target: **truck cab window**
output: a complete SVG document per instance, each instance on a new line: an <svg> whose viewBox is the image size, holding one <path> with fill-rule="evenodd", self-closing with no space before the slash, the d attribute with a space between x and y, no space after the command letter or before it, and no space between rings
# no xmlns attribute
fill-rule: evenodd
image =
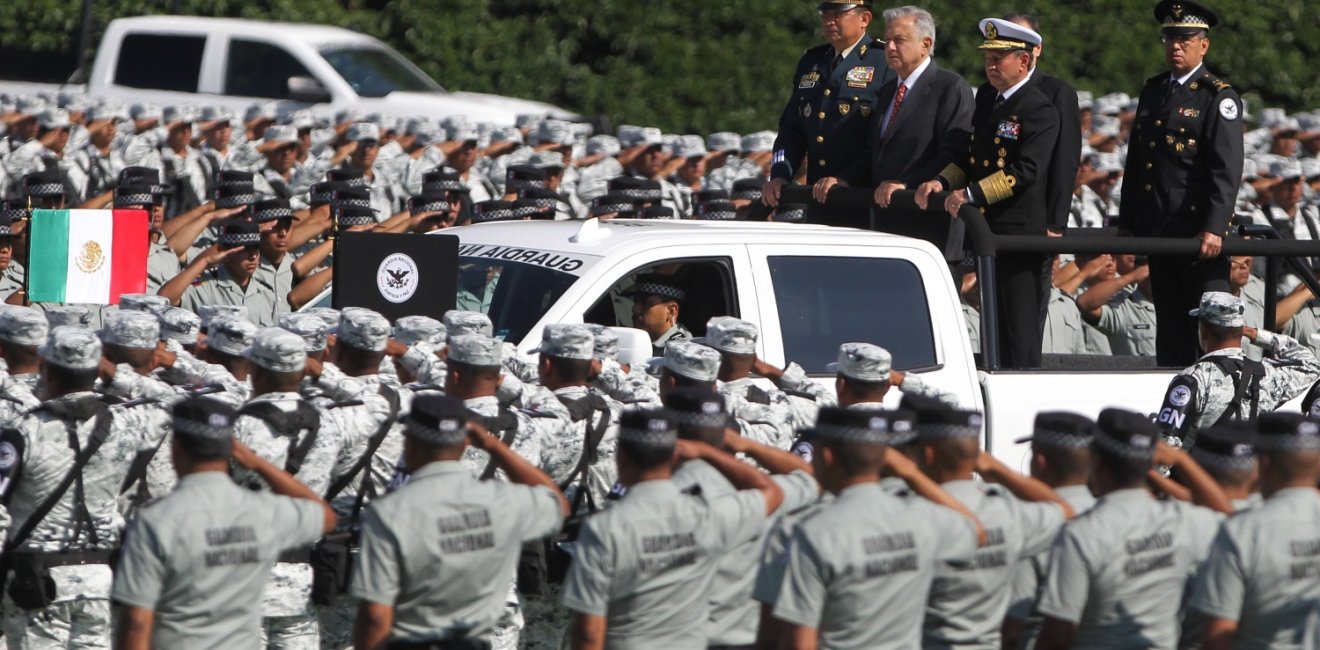
<svg viewBox="0 0 1320 650"><path fill-rule="evenodd" d="M776 300L786 360L798 362L808 373L825 373L827 364L836 361L839 344L850 342L867 342L882 346L891 352L895 369L910 369L937 366L934 341L925 291L919 270L908 261L895 259L795 256L770 256L767 260Z"/></svg>
<svg viewBox="0 0 1320 650"><path fill-rule="evenodd" d="M115 84L128 87L193 93L197 92L201 64L206 40L204 36L159 35L155 34L128 34L122 41L115 73Z"/></svg>
<svg viewBox="0 0 1320 650"><path fill-rule="evenodd" d="M679 303L679 322L696 336L704 336L706 322L713 316L739 316L730 261L724 258L695 260L667 261L638 268L613 286L584 316L583 321L608 326L637 327L632 318L633 299L629 294L637 275L655 273L673 276L686 293L685 299Z"/></svg>
<svg viewBox="0 0 1320 650"><path fill-rule="evenodd" d="M240 39L232 39L229 46L225 78L225 94L230 95L274 99L289 99L288 78L299 76L312 76L302 64L284 49L271 43Z"/></svg>

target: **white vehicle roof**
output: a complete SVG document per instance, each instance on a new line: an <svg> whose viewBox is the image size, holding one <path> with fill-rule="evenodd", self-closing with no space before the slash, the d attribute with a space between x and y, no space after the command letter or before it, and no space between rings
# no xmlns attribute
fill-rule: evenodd
<svg viewBox="0 0 1320 650"><path fill-rule="evenodd" d="M194 31L209 33L225 32L256 36L263 36L295 40L317 45L332 43L370 43L380 45L379 41L369 36L339 27L323 25L223 18L176 16L148 16L118 19L114 22L126 29L139 30L156 30L176 32Z"/></svg>

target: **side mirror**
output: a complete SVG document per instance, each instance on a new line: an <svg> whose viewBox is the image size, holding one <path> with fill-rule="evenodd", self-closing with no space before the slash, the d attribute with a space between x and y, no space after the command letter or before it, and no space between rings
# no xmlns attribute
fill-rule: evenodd
<svg viewBox="0 0 1320 650"><path fill-rule="evenodd" d="M623 327L610 327L619 336L619 353L618 362L635 366L643 365L654 356L651 338L647 333L639 329Z"/></svg>
<svg viewBox="0 0 1320 650"><path fill-rule="evenodd" d="M295 76L288 79L287 84L288 98L295 101L311 103L325 103L331 100L330 94L320 82L314 78L305 76Z"/></svg>

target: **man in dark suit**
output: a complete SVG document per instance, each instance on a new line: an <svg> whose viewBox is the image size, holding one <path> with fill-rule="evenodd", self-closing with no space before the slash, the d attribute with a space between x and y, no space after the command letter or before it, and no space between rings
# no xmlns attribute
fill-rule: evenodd
<svg viewBox="0 0 1320 650"><path fill-rule="evenodd" d="M1080 164L1082 144L1081 118L1077 91L1064 80L1039 70L1039 63L1043 45L1037 45L1033 51L1035 64L1029 74L1031 81L1051 102L1059 116L1060 130L1046 176L1047 211L1047 225L1052 232L1062 233L1066 227L1070 214L1076 175ZM1022 13L1009 13L1003 19L1041 33L1035 16Z"/></svg>
<svg viewBox="0 0 1320 650"><path fill-rule="evenodd" d="M1031 50L1042 41L1034 31L1000 19L985 19L979 24L985 40L977 47L985 51L985 69L989 83L977 95L970 148L940 172L937 178L922 184L915 198L918 205L925 209L930 193L949 190L943 207L954 217L968 203L980 208L994 234L1044 235L1046 231L1046 178L1058 135L1059 123L1056 109L1028 78L1034 58ZM1043 255L1009 255L998 257L995 289L999 304L999 348L1004 366L1019 368L1039 366L1041 356L1041 311L1044 293L1048 288Z"/></svg>
<svg viewBox="0 0 1320 650"><path fill-rule="evenodd" d="M975 104L972 87L958 74L939 67L931 57L936 35L934 19L926 10L909 6L885 10L886 31L885 50L887 64L898 76L881 88L863 156L856 164L868 169L849 172L849 176L867 175L876 188L874 198L879 207L886 208L894 191L914 188L936 175L950 163L966 156Z"/></svg>
<svg viewBox="0 0 1320 650"><path fill-rule="evenodd" d="M862 146L873 114L878 111L877 91L895 75L885 63L884 44L866 33L872 19L871 0L824 0L818 3L824 36L830 42L807 50L800 59L794 77L794 90L781 116L774 146L770 178L763 187L762 200L768 206L777 207L781 188L804 170L818 202L824 203L830 189L837 185L866 185L866 176L843 176L862 156ZM814 204L807 215L810 222L864 228L869 222L867 211L830 209Z"/></svg>
<svg viewBox="0 0 1320 650"><path fill-rule="evenodd" d="M1197 321L1187 315L1205 291L1228 291L1229 260L1220 255L1223 236L1227 234L1234 210L1243 164L1242 104L1235 90L1205 68L1204 59L1210 45L1208 32L1218 21L1210 9L1189 0L1165 0L1156 5L1155 16L1162 25L1162 38L1170 71L1150 78L1141 92L1128 151L1120 210L1120 229L1141 237L1195 237L1200 243L1199 258L1150 256L1150 274L1157 319L1156 346L1157 360L1161 366L1188 366L1198 358Z"/></svg>

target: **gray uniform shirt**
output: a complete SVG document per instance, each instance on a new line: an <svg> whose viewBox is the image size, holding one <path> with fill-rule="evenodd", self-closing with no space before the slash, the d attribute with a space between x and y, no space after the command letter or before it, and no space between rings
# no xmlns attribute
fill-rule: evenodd
<svg viewBox="0 0 1320 650"><path fill-rule="evenodd" d="M275 305L288 296L278 297L266 286L254 279L249 280L246 287L241 286L232 276L224 265L202 273L200 277L200 283L187 287L181 298L181 307L196 312L202 305L241 305L246 307L248 319L259 327L276 326Z"/></svg>
<svg viewBox="0 0 1320 650"><path fill-rule="evenodd" d="M560 504L551 489L475 479L461 462L447 461L429 463L413 474L406 486L372 502L364 512L361 551L354 572L351 593L358 600L394 606L396 616L390 639L418 641L467 636L481 637L499 621L523 543L555 533L562 523Z"/></svg>
<svg viewBox="0 0 1320 650"><path fill-rule="evenodd" d="M182 477L175 492L142 509L125 534L125 543L111 594L116 601L156 612L151 646L162 648L228 648L259 646L260 595L278 554L284 549L307 545L319 539L323 531L323 512L317 503L242 489L221 472L205 472Z"/></svg>
<svg viewBox="0 0 1320 650"><path fill-rule="evenodd" d="M1057 504L1019 501L1000 486L983 484L973 481L953 481L942 485L948 493L975 513L987 532L987 543L976 551L972 563L964 565L937 567L923 627L923 648L972 648L995 650L1000 646L1000 627L1010 601L1010 581L1019 559L1047 551L1064 519L1062 510Z"/></svg>
<svg viewBox="0 0 1320 650"><path fill-rule="evenodd" d="M710 585L723 552L761 535L766 515L764 499L759 491L739 491L720 497L683 494L672 480L655 480L634 484L618 503L587 520L581 531L562 593L562 604L575 612L607 618L606 647L615 650L704 650L707 645L706 625L709 617Z"/></svg>
<svg viewBox="0 0 1320 650"><path fill-rule="evenodd" d="M1129 356L1155 356L1156 321L1154 304L1136 288L1130 288L1112 297L1107 304L1101 306L1101 315L1095 327L1108 337L1113 354Z"/></svg>
<svg viewBox="0 0 1320 650"><path fill-rule="evenodd" d="M1313 488L1293 488L1279 491L1253 509L1225 521L1213 544L1209 559L1199 573L1190 607L1208 616L1239 622L1233 647L1244 649L1300 649L1305 647L1308 618L1315 616L1320 600L1320 494Z"/></svg>
<svg viewBox="0 0 1320 650"><path fill-rule="evenodd" d="M1023 635L1024 639L1034 639L1038 633L1042 619L1035 610L1048 565L1049 554L1047 550L1022 559L1015 568L1010 587L1010 603L1007 616L1026 621L1027 625ZM1056 493L1071 505L1075 514L1080 514L1090 509L1096 501L1088 486L1082 485L1056 487ZM1051 541L1063 524L1061 523L1050 532Z"/></svg>
<svg viewBox="0 0 1320 650"><path fill-rule="evenodd" d="M1072 648L1076 650L1124 647L1175 648L1178 638L1178 614L1185 586L1194 569L1205 558L1220 516L1211 510L1176 501L1157 501L1143 488L1115 491L1098 500L1092 509L1067 523L1053 545L1044 589L1038 609L1043 615L1078 625Z"/></svg>
<svg viewBox="0 0 1320 650"><path fill-rule="evenodd" d="M894 496L877 482L850 487L798 524L791 538L786 576L773 612L775 617L791 624L818 629L821 649L907 649L919 647L924 610L937 567L946 563L966 564L972 560L978 539L972 520L925 500Z"/></svg>

